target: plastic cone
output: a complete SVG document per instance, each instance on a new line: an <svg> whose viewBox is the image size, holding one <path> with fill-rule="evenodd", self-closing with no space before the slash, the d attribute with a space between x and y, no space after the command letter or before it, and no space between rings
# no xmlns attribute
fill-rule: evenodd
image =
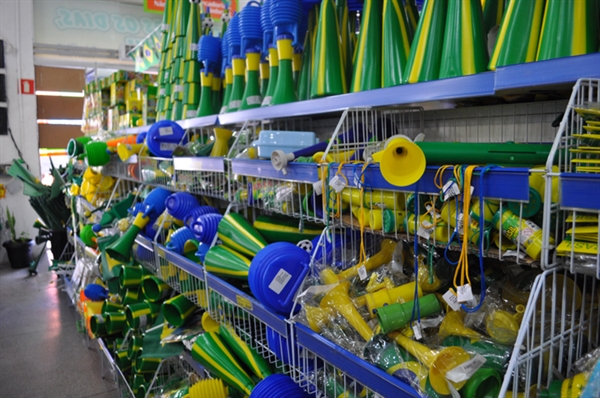
<svg viewBox="0 0 600 398"><path fill-rule="evenodd" d="M175 39L175 35L179 5L182 0L173 0L172 7L172 14L171 16L167 34L168 40L167 48L171 48L172 44ZM165 48L164 44L162 48Z"/></svg>
<svg viewBox="0 0 600 398"><path fill-rule="evenodd" d="M260 62L259 70L260 74L260 94L263 99L265 95L266 95L269 82L270 73L268 61L265 60Z"/></svg>
<svg viewBox="0 0 600 398"><path fill-rule="evenodd" d="M263 379L273 373L267 361L255 350L250 347L238 336L233 328L229 325L221 324L219 328L219 335L227 345L240 360L258 377Z"/></svg>
<svg viewBox="0 0 600 398"><path fill-rule="evenodd" d="M293 78L292 60L294 51L292 45L293 36L288 34L278 36L277 41L277 52L279 60L279 67L275 89L270 103L273 105L283 104L298 101L298 99Z"/></svg>
<svg viewBox="0 0 600 398"><path fill-rule="evenodd" d="M499 31L497 41L489 65L489 70L496 70L497 67L501 66L531 62L535 61L538 47L544 8L544 0L533 0L521 1L517 0L510 2Z"/></svg>
<svg viewBox="0 0 600 398"><path fill-rule="evenodd" d="M486 0L482 3L483 11L483 23L484 33L487 34L493 27L501 24L505 9L510 0ZM533 2L532 0L527 2Z"/></svg>
<svg viewBox="0 0 600 398"><path fill-rule="evenodd" d="M251 263L250 259L232 249L222 245L218 245L211 248L206 254L204 262L205 270L221 276L247 280L249 268Z"/></svg>
<svg viewBox="0 0 600 398"><path fill-rule="evenodd" d="M271 46L269 49L269 81L266 94L263 99L261 106L269 106L271 103L273 94L274 94L277 83L279 66L279 60L277 54L277 49Z"/></svg>
<svg viewBox="0 0 600 398"><path fill-rule="evenodd" d="M171 116L171 120L182 120L183 118L183 102L180 100L173 101Z"/></svg>
<svg viewBox="0 0 600 398"><path fill-rule="evenodd" d="M351 92L357 92L380 88L382 82L381 78L382 66L381 68L382 40L381 18L383 6L383 0L365 0L364 4L359 37L356 52L354 59L354 70L351 87Z"/></svg>
<svg viewBox="0 0 600 398"><path fill-rule="evenodd" d="M191 5L190 0L179 0L177 12L176 17L176 24L175 28L174 33L176 37L185 37L187 28L187 22L188 22Z"/></svg>
<svg viewBox="0 0 600 398"><path fill-rule="evenodd" d="M232 59L232 66L233 80L231 88L230 97L228 104L227 112L235 112L240 108L245 88L245 64L244 59L239 56L234 56Z"/></svg>
<svg viewBox="0 0 600 398"><path fill-rule="evenodd" d="M212 89L213 73L208 73L203 69L201 73L201 85L200 104L197 111L197 117L201 117L210 115L214 114L214 110L212 100Z"/></svg>
<svg viewBox="0 0 600 398"><path fill-rule="evenodd" d="M195 59L189 60L184 61L183 70L183 78L184 82L189 83L193 82L196 83L200 83L200 63Z"/></svg>
<svg viewBox="0 0 600 398"><path fill-rule="evenodd" d="M166 34L169 30L169 26L173 21L174 12L174 8L176 4L176 0L166 0L165 3L165 7L163 13L163 19L161 27L161 31Z"/></svg>
<svg viewBox="0 0 600 398"><path fill-rule="evenodd" d="M193 105L193 109L195 110L199 103L200 99L200 84L195 82L187 82L182 86L184 87L183 96L183 104Z"/></svg>
<svg viewBox="0 0 600 398"><path fill-rule="evenodd" d="M317 98L332 95L343 94L347 92L343 59L339 36L338 22L335 7L333 0L323 0L320 10L320 14L315 43L315 58L313 63L313 67L311 83L311 98Z"/></svg>
<svg viewBox="0 0 600 398"><path fill-rule="evenodd" d="M242 368L233 355L228 349L218 335L213 332L207 332L198 336L192 348L192 358L197 361L231 386L249 396L254 386L254 384L246 372Z"/></svg>
<svg viewBox="0 0 600 398"><path fill-rule="evenodd" d="M212 114L218 114L221 108L222 98L222 78L217 76L213 76L212 80L211 93L213 110Z"/></svg>
<svg viewBox="0 0 600 398"><path fill-rule="evenodd" d="M404 79L408 83L415 83L439 79L439 74L441 57L444 40L444 31L446 20L446 16L448 0L426 0L416 30L412 43L410 52L406 67L407 72Z"/></svg>
<svg viewBox="0 0 600 398"><path fill-rule="evenodd" d="M182 326L185 322L191 315L197 307L183 295L178 295L164 302L161 309L166 321L170 324L176 327Z"/></svg>
<svg viewBox="0 0 600 398"><path fill-rule="evenodd" d="M336 0L336 9L338 21L338 27L340 35L340 44L342 52L342 59L344 70L344 77L348 88L351 83L353 66L354 42L352 38L351 25L349 21L349 13L347 0ZM318 8L316 7L310 12L314 14L314 18L311 14L310 24L308 25L314 28L309 28L309 32L311 32L311 45L314 53L314 46L317 32L318 14ZM312 58L314 61L314 54Z"/></svg>
<svg viewBox="0 0 600 398"><path fill-rule="evenodd" d="M260 52L257 50L246 51L246 84L240 108L238 109L242 110L255 108L260 106L262 102L262 97L260 91L260 78L259 74L260 58Z"/></svg>
<svg viewBox="0 0 600 398"><path fill-rule="evenodd" d="M233 72L232 68L228 66L225 70L225 87L222 105L219 113L221 114L227 112L228 107L231 96L231 88L233 81Z"/></svg>
<svg viewBox="0 0 600 398"><path fill-rule="evenodd" d="M445 36L439 75L439 79L476 74L487 70L488 57L487 55L486 36L483 31L482 20L482 12L480 0L449 0L445 31Z"/></svg>
<svg viewBox="0 0 600 398"><path fill-rule="evenodd" d="M199 3L193 1L190 5L189 15L188 19L186 32L185 36L186 40L186 45L184 57L185 60L197 60L198 46L198 42L200 38L201 33L199 29L200 25L200 12Z"/></svg>
<svg viewBox="0 0 600 398"><path fill-rule="evenodd" d="M300 74L302 63L302 55L303 51L298 47L294 48L294 52L292 58L292 60L293 80L295 84L297 90L297 86Z"/></svg>
<svg viewBox="0 0 600 398"><path fill-rule="evenodd" d="M407 23L407 19L404 7L401 0L384 0L383 13L383 28L382 73L383 74L382 87L390 87L402 84L408 57L410 53L410 46L412 38Z"/></svg>
<svg viewBox="0 0 600 398"><path fill-rule="evenodd" d="M248 221L242 216L236 213L230 213L223 217L218 226L218 235L225 245L243 254L253 257L268 244L264 239Z"/></svg>
<svg viewBox="0 0 600 398"><path fill-rule="evenodd" d="M598 51L599 44L598 35L598 0L579 0L573 1L547 0L537 57L537 61L586 54Z"/></svg>
<svg viewBox="0 0 600 398"><path fill-rule="evenodd" d="M300 101L310 99L311 80L312 68L312 57L313 53L312 42L312 35L310 29L309 29L306 34L304 45L303 57L302 61L302 65L299 78L297 83L297 87L298 97Z"/></svg>

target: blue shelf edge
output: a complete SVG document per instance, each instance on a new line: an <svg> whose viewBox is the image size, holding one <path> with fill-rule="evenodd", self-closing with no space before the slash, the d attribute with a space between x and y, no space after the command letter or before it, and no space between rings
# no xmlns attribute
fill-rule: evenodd
<svg viewBox="0 0 600 398"><path fill-rule="evenodd" d="M496 69L494 87L495 91L558 84L574 83L580 78L600 78L600 53L591 54L561 58L500 67Z"/></svg>
<svg viewBox="0 0 600 398"><path fill-rule="evenodd" d="M236 288L214 275L207 273L206 276L207 283L209 288L217 292L242 308L279 333L284 336L288 335L287 325L283 317L272 313L254 298ZM240 298L244 301L244 305L239 305Z"/></svg>
<svg viewBox="0 0 600 398"><path fill-rule="evenodd" d="M219 172L223 173L225 171L224 158L220 157L173 157L173 166L176 171L198 171L215 172Z"/></svg>
<svg viewBox="0 0 600 398"><path fill-rule="evenodd" d="M259 160L237 159L232 159L231 164L232 172L235 174L254 177L293 181L312 183L319 181L318 163L291 163L286 167L287 175L280 171L276 170L273 166L270 160Z"/></svg>
<svg viewBox="0 0 600 398"><path fill-rule="evenodd" d="M339 369L346 375L350 377L384 397L410 397L419 398L420 396L415 389L404 383L400 380L389 375L382 370L372 365L330 341L315 333L303 324L296 323L294 327L297 343L322 358L326 358L327 362Z"/></svg>
<svg viewBox="0 0 600 398"><path fill-rule="evenodd" d="M560 173L560 190L561 194L560 201L560 206L564 208L600 210L600 176L593 174L569 173Z"/></svg>
<svg viewBox="0 0 600 398"><path fill-rule="evenodd" d="M147 249L147 250L154 251L153 241L141 235L138 235L135 240L136 242L137 243Z"/></svg>
<svg viewBox="0 0 600 398"><path fill-rule="evenodd" d="M213 126L217 125L218 121L218 115L214 114L216 115L212 115L201 117L186 119L178 121L177 122L183 129L196 128L206 127Z"/></svg>
<svg viewBox="0 0 600 398"><path fill-rule="evenodd" d="M183 256L169 250L165 247L159 244L155 244L157 252L159 253L159 256L165 258L169 262L180 268L189 274L205 282L205 274L203 266L190 260Z"/></svg>
<svg viewBox="0 0 600 398"><path fill-rule="evenodd" d="M514 201L529 201L529 172L527 168L502 168L498 167L488 171L484 175L483 197ZM373 189L414 192L415 184L404 187L395 186L389 183L383 178L378 164L372 164L364 172L365 181L369 181L368 188ZM434 178L439 166L427 166L424 174L417 183L419 192L427 194L440 194L440 189L434 184ZM355 172L358 177L362 169L362 164L357 166L347 165L342 166L342 174L347 178L349 187L356 187ZM473 196L478 197L480 189L480 178L477 173L482 169L477 167L472 180L474 188ZM329 170L329 177L331 178L337 173L338 164L332 164ZM453 176L451 167L443 173L443 181L446 181Z"/></svg>

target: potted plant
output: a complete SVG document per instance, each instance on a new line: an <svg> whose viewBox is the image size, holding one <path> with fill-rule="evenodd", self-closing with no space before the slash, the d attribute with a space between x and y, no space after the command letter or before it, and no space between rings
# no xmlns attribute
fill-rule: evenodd
<svg viewBox="0 0 600 398"><path fill-rule="evenodd" d="M9 209L7 209L7 219L6 223L11 235L11 240L4 242L3 246L7 251L9 262L12 268L24 268L30 266L32 255L32 240L28 238L27 234L23 231L18 238L15 228L16 221L15 220L14 213L11 213Z"/></svg>

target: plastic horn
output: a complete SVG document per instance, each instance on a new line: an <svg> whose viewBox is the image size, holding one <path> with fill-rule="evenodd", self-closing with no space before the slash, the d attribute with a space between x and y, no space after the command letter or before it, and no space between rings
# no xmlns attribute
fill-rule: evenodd
<svg viewBox="0 0 600 398"><path fill-rule="evenodd" d="M260 106L262 102L262 97L260 91L260 78L259 74L260 60L260 52L257 50L248 50L246 53L246 84L241 104L239 108L241 110L252 109Z"/></svg>
<svg viewBox="0 0 600 398"><path fill-rule="evenodd" d="M243 96L245 89L245 63L243 58L239 55L234 55L231 60L232 64L232 71L233 77L231 89L230 94L229 102L227 106L227 112L232 112L237 111L240 107L242 102Z"/></svg>
<svg viewBox="0 0 600 398"><path fill-rule="evenodd" d="M496 310L487 315L485 321L487 333L493 340L505 345L512 345L516 340L519 329L519 325L523 315L525 306L521 305L517 305L515 315L503 310Z"/></svg>
<svg viewBox="0 0 600 398"><path fill-rule="evenodd" d="M324 308L305 305L304 308L306 317L308 322L311 329L317 333L320 333L323 326L327 325L333 314L330 308Z"/></svg>
<svg viewBox="0 0 600 398"><path fill-rule="evenodd" d="M444 338L441 344L446 347L455 346L461 347L471 354L478 354L484 356L486 359L485 367L493 368L500 372L504 372L512 351L512 347L507 346L503 346L488 340L481 340L471 337L463 337L455 335L451 335Z"/></svg>
<svg viewBox="0 0 600 398"><path fill-rule="evenodd" d="M264 239L244 217L236 213L230 213L222 218L218 226L218 235L225 245L247 256L253 257L268 244Z"/></svg>
<svg viewBox="0 0 600 398"><path fill-rule="evenodd" d="M589 373L583 372L564 380L555 380L551 382L547 390L538 391L538 398L574 398L579 397L581 392L583 391L588 382Z"/></svg>
<svg viewBox="0 0 600 398"><path fill-rule="evenodd" d="M226 155L229 150L228 142L231 137L233 133L232 131L227 129L221 128L214 128L213 130L215 137L215 143L212 149L210 156L213 157L222 157Z"/></svg>
<svg viewBox="0 0 600 398"><path fill-rule="evenodd" d="M344 65L340 40L340 36L334 0L324 0L321 5L317 32L316 34L313 66L312 75L312 80L310 84L310 98L316 98L333 95L345 94L347 91Z"/></svg>
<svg viewBox="0 0 600 398"><path fill-rule="evenodd" d="M415 305L419 305L419 312L421 317L425 317L433 315L440 312L441 308L435 295L430 294L421 298L418 302L412 301L404 303L399 303L391 304L386 306L380 307L375 310L378 321L383 333L385 333L402 328L408 324L411 320L413 312L415 312Z"/></svg>
<svg viewBox="0 0 600 398"><path fill-rule="evenodd" d="M418 181L424 173L426 165L426 157L421 148L411 141L408 137L400 136L396 136L388 139L385 145L385 149L372 155L374 161L380 163L380 169L382 174L386 181L393 185L400 186L408 186Z"/></svg>
<svg viewBox="0 0 600 398"><path fill-rule="evenodd" d="M131 253L133 245L138 234L148 223L151 218L141 213L139 213L130 227L122 236L121 238L112 244L106 249L106 253L112 258L123 263L129 263L131 260Z"/></svg>
<svg viewBox="0 0 600 398"><path fill-rule="evenodd" d="M470 359L469 354L463 349L459 347L449 347L438 350L432 350L423 344L414 341L400 333L396 332L392 332L389 336L397 343L416 358L422 363L429 368L429 380L434 390L442 395L451 395L447 383L449 383L445 377L446 373L451 370ZM463 387L466 381L458 383L451 382L455 389L458 390Z"/></svg>
<svg viewBox="0 0 600 398"><path fill-rule="evenodd" d="M189 397L192 398L200 397L223 398L227 398L229 395L227 387L224 385L222 380L218 379L204 379L190 386L189 390ZM183 398L188 397L187 395Z"/></svg>
<svg viewBox="0 0 600 398"><path fill-rule="evenodd" d="M227 113L229 103L231 96L231 91L233 80L233 71L231 66L227 65L224 72L224 92L222 104L220 111L219 109L219 114Z"/></svg>
<svg viewBox="0 0 600 398"><path fill-rule="evenodd" d="M492 164L518 166L530 166L544 163L548 157L552 145L540 144L528 144L506 143L491 144L483 143L457 143L447 142L443 143L431 142L419 142L414 143L422 149L429 165L464 164Z"/></svg>
<svg viewBox="0 0 600 398"><path fill-rule="evenodd" d="M480 339L484 338L484 336L472 329L464 326L464 314L460 311L450 311L446 316L440 325L438 335L442 339L448 336L460 336L469 338L474 339Z"/></svg>
<svg viewBox="0 0 600 398"><path fill-rule="evenodd" d="M197 117L209 116L215 113L213 106L212 97L212 91L213 73L209 72L203 68L200 74L201 88L200 103L197 112Z"/></svg>
<svg viewBox="0 0 600 398"><path fill-rule="evenodd" d="M412 31L408 24L408 20L405 11L405 6L401 0L384 0L383 9L382 65L382 87L392 87L403 83L403 74L405 74L406 63L409 55L412 37Z"/></svg>
<svg viewBox="0 0 600 398"><path fill-rule="evenodd" d="M485 35L483 28L481 0L449 0L447 14L444 43L442 51L439 79L476 74L487 70L488 58Z"/></svg>
<svg viewBox="0 0 600 398"><path fill-rule="evenodd" d="M348 296L349 282L343 282L329 291L322 299L320 305L323 308L332 308L342 315L358 333L362 336L365 341L369 341L373 336L373 331L361 316Z"/></svg>
<svg viewBox="0 0 600 398"><path fill-rule="evenodd" d="M205 270L221 276L248 280L247 279L251 261L245 256L225 246L218 245L209 249L205 257L204 264Z"/></svg>
<svg viewBox="0 0 600 398"><path fill-rule="evenodd" d="M354 68L350 92L356 92L370 90L381 87L382 80L381 76L382 68L382 31L381 24L383 0L365 0L363 8L363 13L361 19L360 33L354 57Z"/></svg>
<svg viewBox="0 0 600 398"><path fill-rule="evenodd" d="M148 301L155 302L163 300L169 297L172 291L170 286L163 281L157 277L152 275L148 275L143 278L142 283L142 292Z"/></svg>
<svg viewBox="0 0 600 398"><path fill-rule="evenodd" d="M277 53L277 49L273 46L270 46L268 50L269 72L269 80L266 93L264 96L261 106L268 106L271 104L277 83L279 71L279 61Z"/></svg>
<svg viewBox="0 0 600 398"><path fill-rule="evenodd" d="M131 156L140 154L142 156L148 156L148 150L145 144L131 144L119 143L117 146L117 152L119 159L123 162L127 161Z"/></svg>
<svg viewBox="0 0 600 398"><path fill-rule="evenodd" d="M148 325L152 324L158 315L160 310L160 304L146 301L144 302L128 305L125 311L127 322L130 328L135 329L145 329Z"/></svg>
<svg viewBox="0 0 600 398"><path fill-rule="evenodd" d="M271 101L271 105L278 105L298 101L298 97L296 91L296 87L293 78L292 59L294 51L292 45L293 36L288 34L277 36L277 51L279 59L279 67L276 85Z"/></svg>
<svg viewBox="0 0 600 398"><path fill-rule="evenodd" d="M497 397L499 394L502 382L502 378L497 370L489 367L481 367L471 376L461 391L461 396L465 398L493 397Z"/></svg>
<svg viewBox="0 0 600 398"><path fill-rule="evenodd" d="M323 269L320 274L322 281L326 284L332 284L345 281L357 275L360 267L364 266L368 272L378 267L391 261L392 259L392 255L396 247L396 242L386 238L381 244L381 250L376 254L372 256L363 263L354 266L337 274L330 268Z"/></svg>
<svg viewBox="0 0 600 398"><path fill-rule="evenodd" d="M192 348L192 357L197 361L232 387L240 391L244 394L249 395L255 385L247 374L242 368L217 334L213 332L207 332L198 336Z"/></svg>
<svg viewBox="0 0 600 398"><path fill-rule="evenodd" d="M92 228L93 231L97 233L101 230L111 225L115 219L120 219L126 217L128 213L128 209L132 206L135 200L136 196L133 194L129 194L126 198L119 202L113 205L108 211L104 212L101 219L99 224L95 224Z"/></svg>
<svg viewBox="0 0 600 398"><path fill-rule="evenodd" d="M182 326L189 317L194 311L197 307L183 295L178 295L164 302L161 310L164 316L168 323L176 327Z"/></svg>
<svg viewBox="0 0 600 398"><path fill-rule="evenodd" d="M273 373L269 365L263 357L250 347L239 337L231 326L221 324L219 330L219 335L233 352L255 375L262 379L263 379Z"/></svg>
<svg viewBox="0 0 600 398"><path fill-rule="evenodd" d="M415 286L416 282L412 282L390 289L383 289L372 293L368 293L363 296L358 297L354 299L355 304L359 307L366 305L371 316L373 319L375 316L374 310L387 305L400 302L401 303L410 301L414 299ZM417 286L419 299L424 295L420 286Z"/></svg>

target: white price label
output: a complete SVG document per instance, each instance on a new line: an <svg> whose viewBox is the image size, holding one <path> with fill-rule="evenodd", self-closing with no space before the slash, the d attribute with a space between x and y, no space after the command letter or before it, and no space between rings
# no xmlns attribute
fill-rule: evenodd
<svg viewBox="0 0 600 398"><path fill-rule="evenodd" d="M461 235L464 235L464 214L462 213L460 213L457 218L457 224L455 230L456 231Z"/></svg>
<svg viewBox="0 0 600 398"><path fill-rule="evenodd" d="M177 147L177 143L160 143L160 150L169 151L173 150Z"/></svg>
<svg viewBox="0 0 600 398"><path fill-rule="evenodd" d="M262 106L266 106L270 105L272 100L272 96L268 96L263 99Z"/></svg>
<svg viewBox="0 0 600 398"><path fill-rule="evenodd" d="M169 24L162 24L161 26L161 30L165 32L169 30Z"/></svg>
<svg viewBox="0 0 600 398"><path fill-rule="evenodd" d="M466 285L459 286L457 290L458 295L457 299L459 303L467 302L473 300L473 295L472 290L470 284L464 284Z"/></svg>
<svg viewBox="0 0 600 398"><path fill-rule="evenodd" d="M174 93L183 92L184 90L184 86L182 85L175 85L173 91Z"/></svg>
<svg viewBox="0 0 600 398"><path fill-rule="evenodd" d="M250 105L261 105L262 101L262 97L258 95L253 95L255 96L251 96L247 97L247 103Z"/></svg>
<svg viewBox="0 0 600 398"><path fill-rule="evenodd" d="M197 115L197 111L195 110L188 110L186 114L187 118L192 118L196 116Z"/></svg>
<svg viewBox="0 0 600 398"><path fill-rule="evenodd" d="M431 235L434 232L433 228L425 228L421 225L419 225L419 227L417 231L417 235L427 240L429 240Z"/></svg>
<svg viewBox="0 0 600 398"><path fill-rule="evenodd" d="M139 328L141 329L145 329L146 326L148 321L147 316L146 314L142 315L141 315L139 319Z"/></svg>
<svg viewBox="0 0 600 398"><path fill-rule="evenodd" d="M198 44L196 43L190 43L190 51L198 51Z"/></svg>
<svg viewBox="0 0 600 398"><path fill-rule="evenodd" d="M477 354L468 361L463 363L446 373L446 379L451 381L457 383L467 380L472 377L475 372L486 362L486 358L479 354Z"/></svg>
<svg viewBox="0 0 600 398"><path fill-rule="evenodd" d="M416 340L421 340L423 336L422 337L421 324L419 321L412 326L413 333L414 331L414 336Z"/></svg>
<svg viewBox="0 0 600 398"><path fill-rule="evenodd" d="M292 275L283 269L280 269L273 280L271 282L268 287L277 294L280 294L285 287L291 279Z"/></svg>
<svg viewBox="0 0 600 398"><path fill-rule="evenodd" d="M444 317L442 316L436 316L436 317L421 319L421 327L424 329L435 327L436 327L443 321Z"/></svg>
<svg viewBox="0 0 600 398"><path fill-rule="evenodd" d="M427 212L434 215L434 216L438 222L442 218L440 213L436 211L435 210L432 206L428 205L426 205Z"/></svg>
<svg viewBox="0 0 600 398"><path fill-rule="evenodd" d="M444 197L444 201L448 201L447 200L460 194L460 190L458 186L455 181L451 180L450 180L443 186L442 190Z"/></svg>
<svg viewBox="0 0 600 398"><path fill-rule="evenodd" d="M106 323L105 322L105 321L104 317L100 314L96 314L96 322L100 324Z"/></svg>
<svg viewBox="0 0 600 398"><path fill-rule="evenodd" d="M172 136L174 133L172 127L160 127L159 130L159 134L161 137L168 136Z"/></svg>
<svg viewBox="0 0 600 398"><path fill-rule="evenodd" d="M164 88L160 88L159 91L159 96L165 96L166 92L166 89Z"/></svg>
<svg viewBox="0 0 600 398"><path fill-rule="evenodd" d="M339 193L346 187L346 183L343 178L339 177L341 176L336 175L331 179L329 183L330 187L336 191L338 193Z"/></svg>
<svg viewBox="0 0 600 398"><path fill-rule="evenodd" d="M363 265L358 268L358 274L361 281L365 280L367 277L367 271L365 265Z"/></svg>
<svg viewBox="0 0 600 398"><path fill-rule="evenodd" d="M229 106L230 109L238 109L241 105L241 100L232 100L234 101L230 101Z"/></svg>
<svg viewBox="0 0 600 398"><path fill-rule="evenodd" d="M322 193L322 188L323 186L322 181L318 181L314 183L313 184L313 190L316 196L323 194Z"/></svg>
<svg viewBox="0 0 600 398"><path fill-rule="evenodd" d="M455 311L456 311L460 310L460 305L458 301L457 297L452 290L453 289L449 289L442 297L451 308Z"/></svg>

